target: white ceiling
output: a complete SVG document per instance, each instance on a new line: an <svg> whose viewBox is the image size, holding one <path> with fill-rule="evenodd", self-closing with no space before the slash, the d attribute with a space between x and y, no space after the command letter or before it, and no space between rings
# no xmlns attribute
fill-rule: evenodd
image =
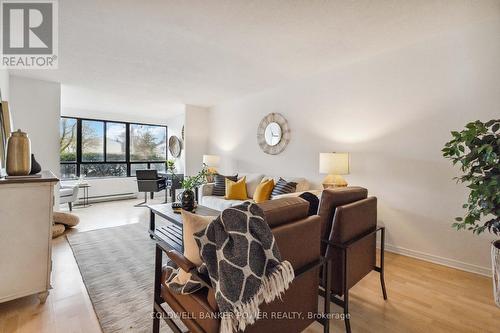
<svg viewBox="0 0 500 333"><path fill-rule="evenodd" d="M180 104L211 106L226 100L240 97L320 72L428 38L436 34L497 16L500 11L500 0L462 1L395 0L279 1L203 0L199 1L77 0L59 0L59 70L11 70L12 74L62 82L63 108L134 114L140 113L151 116L170 115L178 112Z"/></svg>

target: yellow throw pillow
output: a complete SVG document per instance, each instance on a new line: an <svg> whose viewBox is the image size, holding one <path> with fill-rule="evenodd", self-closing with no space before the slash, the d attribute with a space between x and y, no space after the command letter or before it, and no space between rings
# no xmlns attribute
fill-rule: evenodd
<svg viewBox="0 0 500 333"><path fill-rule="evenodd" d="M181 213L183 225L183 234L184 252L184 256L190 261L197 266L199 266L203 263L199 253L199 248L194 238L193 234L206 228L216 217L214 216L204 216L198 215L182 210ZM181 284L187 283L190 278L191 274L180 269L175 281Z"/></svg>
<svg viewBox="0 0 500 333"><path fill-rule="evenodd" d="M225 180L226 190L225 199L230 200L246 200L247 198L246 181L246 177L244 177L236 182L235 182L227 178Z"/></svg>
<svg viewBox="0 0 500 333"><path fill-rule="evenodd" d="M273 179L269 179L267 180L263 180L257 187L254 194L253 199L256 203L260 203L269 200L271 196L272 191L274 187L274 181Z"/></svg>

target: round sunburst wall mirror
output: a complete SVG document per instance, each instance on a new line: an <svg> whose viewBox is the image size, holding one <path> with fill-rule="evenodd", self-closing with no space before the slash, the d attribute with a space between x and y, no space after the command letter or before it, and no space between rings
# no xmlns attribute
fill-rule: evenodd
<svg viewBox="0 0 500 333"><path fill-rule="evenodd" d="M266 154L276 155L283 152L290 140L290 131L287 120L279 113L270 113L261 120L257 130L257 139L260 147Z"/></svg>

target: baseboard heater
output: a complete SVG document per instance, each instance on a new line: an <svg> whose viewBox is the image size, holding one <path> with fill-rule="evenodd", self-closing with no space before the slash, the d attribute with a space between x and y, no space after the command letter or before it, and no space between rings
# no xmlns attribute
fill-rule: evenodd
<svg viewBox="0 0 500 333"><path fill-rule="evenodd" d="M119 200L123 200L136 198L138 197L138 193L134 193L130 192L131 193L123 193L106 195L96 196L89 196L88 198L88 202L94 202L92 203L101 202ZM83 204L83 197L79 197L77 203L79 204Z"/></svg>

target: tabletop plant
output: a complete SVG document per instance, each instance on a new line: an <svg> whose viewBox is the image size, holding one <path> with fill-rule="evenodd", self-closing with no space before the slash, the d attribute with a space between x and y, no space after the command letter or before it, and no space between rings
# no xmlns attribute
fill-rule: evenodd
<svg viewBox="0 0 500 333"><path fill-rule="evenodd" d="M183 189L192 190L198 187L207 182L207 177L211 174L208 170L208 168L204 163L201 171L199 171L197 175L193 176L188 176L184 177L181 181L181 186ZM172 177L178 179L176 173L175 160L166 160L166 169L168 173L172 174Z"/></svg>
<svg viewBox="0 0 500 333"><path fill-rule="evenodd" d="M202 168L197 175L184 177L184 178L181 183L182 188L186 189L187 190L192 190L206 183L206 178L209 173L205 164Z"/></svg>
<svg viewBox="0 0 500 333"><path fill-rule="evenodd" d="M466 184L470 191L467 202L462 205L466 212L464 216L455 218L456 222L452 226L458 230L468 230L476 234L480 234L486 230L500 237L500 175L499 171L500 145L500 119L494 119L484 123L478 120L467 124L464 130L451 132L453 138L445 146L442 151L444 157L450 159L454 166L458 164L463 175L455 178L458 182Z"/></svg>
<svg viewBox="0 0 500 333"><path fill-rule="evenodd" d="M171 159L170 159L166 161L166 168L167 172L173 174L171 175L175 176L176 169L175 164L175 160Z"/></svg>

